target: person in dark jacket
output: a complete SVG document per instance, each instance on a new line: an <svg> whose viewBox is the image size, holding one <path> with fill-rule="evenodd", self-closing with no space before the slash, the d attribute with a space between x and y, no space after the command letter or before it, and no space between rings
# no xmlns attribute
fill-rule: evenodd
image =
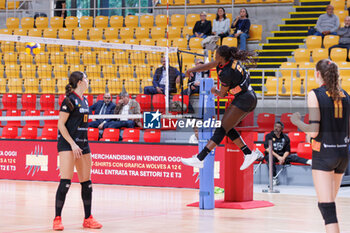
<svg viewBox="0 0 350 233"><path fill-rule="evenodd" d="M265 160L269 163L269 159L268 148L269 140L272 140L272 144L273 166L273 176L275 186L277 183L277 178L275 178L276 174L276 168L275 163L279 163L281 165L288 164L292 162L294 162L304 164L311 165L311 160L308 160L304 158L298 157L298 156L294 154L290 154L290 141L289 137L285 134L284 135L283 130L284 126L283 123L278 121L279 122L276 122L274 126L274 130L269 133L265 137L264 147L266 148L265 156Z"/></svg>
<svg viewBox="0 0 350 233"><path fill-rule="evenodd" d="M235 29L234 33L229 37L234 37L240 40L240 50L246 50L246 42L249 37L249 31L251 23L250 22L248 13L246 9L244 8L243 7L240 11L240 15L236 17L235 21L232 23L231 28L233 28Z"/></svg>
<svg viewBox="0 0 350 233"><path fill-rule="evenodd" d="M200 20L196 22L196 23L193 29L193 36L189 37L192 38L197 37L201 38L205 38L210 35L211 35L212 28L211 21L206 20L207 14L207 13L203 11L200 15Z"/></svg>
<svg viewBox="0 0 350 233"><path fill-rule="evenodd" d="M89 114L93 114L92 113L94 110L94 115L100 115L113 114L116 106L111 100L111 94L109 93L105 93L104 95L104 99L97 102L91 106L89 108ZM110 121L112 120L110 119L97 119L90 122L88 123L88 127L103 129L104 129L105 124Z"/></svg>
<svg viewBox="0 0 350 233"><path fill-rule="evenodd" d="M165 80L166 74L166 61L164 57L161 60L162 66L156 69L153 79L153 86L148 86L144 87L144 94L163 94L165 93L165 89L166 79ZM169 93L177 93L176 84L180 82L180 72L175 68L169 65Z"/></svg>
<svg viewBox="0 0 350 233"><path fill-rule="evenodd" d="M350 17L348 16L347 16L344 21L345 24L344 27L338 29L337 34L338 36L339 34L339 44L337 45L335 45L329 48L329 54L330 54L332 49L335 48L346 48L347 50L347 54L349 53L350 45ZM349 61L349 58L346 59Z"/></svg>

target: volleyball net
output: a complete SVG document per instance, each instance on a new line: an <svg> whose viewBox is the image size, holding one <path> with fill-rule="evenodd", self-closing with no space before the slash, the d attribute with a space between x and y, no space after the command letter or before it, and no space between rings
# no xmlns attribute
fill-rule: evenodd
<svg viewBox="0 0 350 233"><path fill-rule="evenodd" d="M129 119L143 118L143 111L160 111L163 118L179 119L187 116L182 116L183 111L177 110L177 116L171 110L169 101L173 100L172 96L181 94L187 82L183 75L186 70L194 66L196 57L204 59L203 51L197 51L190 53L183 52L173 47L163 47L170 44L169 40L166 44L162 38L162 46L154 46L140 45L142 41L131 39L119 41L93 41L91 36L90 41L78 40L78 33L74 33L75 40L46 38L31 36L9 35L0 35L1 62L0 67L0 95L2 95L2 109L8 112L2 112L1 121L57 120L59 105L63 100L70 73L76 71L81 71L85 72L89 81L89 88L85 93L91 105L101 98L104 93L109 92L115 103L119 101L119 94L126 92L141 104L141 114L129 115ZM163 72L166 77L164 95L149 96L144 94L145 87L153 85L153 78L157 69L162 66L161 59L165 59L166 71L171 65L182 73L180 81L176 83L176 92L169 93L169 72ZM90 119L120 119L121 115L91 115ZM40 45L39 51L32 50L36 54L32 55L26 46L28 42L33 46ZM40 115L27 113L29 111L39 111ZM183 97L177 98L178 102L183 102ZM28 96L35 96L35 100L30 100ZM68 33L71 37L73 32L68 30ZM56 31L56 36L51 36L56 38L60 31ZM13 115L10 111L17 111ZM15 99L8 96L17 96Z"/></svg>

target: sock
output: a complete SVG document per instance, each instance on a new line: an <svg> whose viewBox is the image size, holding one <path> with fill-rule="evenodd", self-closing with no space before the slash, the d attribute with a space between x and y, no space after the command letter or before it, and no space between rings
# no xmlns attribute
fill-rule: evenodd
<svg viewBox="0 0 350 233"><path fill-rule="evenodd" d="M244 154L245 155L251 154L252 152L247 146L246 144L245 147L244 145L241 149L240 147L241 150Z"/></svg>
<svg viewBox="0 0 350 233"><path fill-rule="evenodd" d="M202 151L197 155L197 158L201 161L203 161L205 158L210 152L210 150L206 147L204 147Z"/></svg>
<svg viewBox="0 0 350 233"><path fill-rule="evenodd" d="M91 180L83 182L81 184L82 189L81 190L81 195L83 202L84 205L85 219L89 218L91 214L91 209L92 191L92 185Z"/></svg>
<svg viewBox="0 0 350 233"><path fill-rule="evenodd" d="M66 195L69 189L71 184L71 180L67 179L61 179L56 193L55 206L55 212L56 210L55 216L61 216L61 214L65 201Z"/></svg>

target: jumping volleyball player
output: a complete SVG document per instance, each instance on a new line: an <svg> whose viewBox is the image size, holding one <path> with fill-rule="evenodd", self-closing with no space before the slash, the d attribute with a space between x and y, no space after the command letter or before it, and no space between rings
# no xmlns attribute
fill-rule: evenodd
<svg viewBox="0 0 350 233"><path fill-rule="evenodd" d="M83 227L88 228L98 229L103 226L91 216L92 184L90 179L91 169L91 157L87 134L89 106L87 100L83 95L84 91L88 88L88 81L86 76L83 72L78 71L71 73L69 79L69 83L66 87L66 97L62 103L60 110L58 124L59 133L57 146L59 154L61 179L56 194L56 200L55 204L56 212L56 216L53 223L53 230L63 230L64 228L62 224L61 215L62 209L65 201L66 195L70 187L74 172L74 166L76 167L79 180L81 184L81 196L84 204L85 218L83 222Z"/></svg>
<svg viewBox="0 0 350 233"><path fill-rule="evenodd" d="M320 85L320 87L311 91L308 95L309 120L309 124L302 123L300 113L294 113L291 118L291 122L311 137L312 155L312 171L313 179L318 199L318 206L324 220L327 233L340 233L336 212L335 200L345 171L348 165L348 155L349 149L348 145L349 135L349 122L350 98L347 92L341 89L339 83L339 79L338 68L336 64L328 59L320 60L316 65L315 76L316 80Z"/></svg>
<svg viewBox="0 0 350 233"><path fill-rule="evenodd" d="M212 93L221 97L225 97L229 93L236 96L225 112L221 122L222 123L221 127L216 129L210 140L200 153L190 158L182 158L182 162L183 164L199 168L203 168L204 160L207 155L227 136L241 149L244 154L244 161L239 170L243 170L250 166L258 157L263 157L262 153L258 150L252 152L245 143L238 132L233 128L248 115L247 114L254 110L257 104L257 97L250 85L250 75L241 63L241 62L252 63L252 53L238 49L235 47L221 46L217 49L215 61L205 64L199 65L186 71L186 76L194 75L192 73L203 71L216 67L218 76L221 83L221 87L218 91L215 86L211 90Z"/></svg>

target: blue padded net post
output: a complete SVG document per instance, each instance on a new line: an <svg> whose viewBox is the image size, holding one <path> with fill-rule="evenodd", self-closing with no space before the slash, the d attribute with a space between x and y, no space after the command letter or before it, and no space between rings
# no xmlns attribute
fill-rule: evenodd
<svg viewBox="0 0 350 233"><path fill-rule="evenodd" d="M215 205L214 194L214 167L215 149L205 158L204 164L204 168L200 170L199 177L200 175L199 209L214 209ZM200 83L199 108L199 113L198 117L203 119L203 122L207 120L214 121L213 117L215 116L215 106L214 95L210 93L212 88L214 84L214 80L210 78L203 78ZM206 145L208 141L211 137L213 133L212 128L199 128L199 151L201 151Z"/></svg>

